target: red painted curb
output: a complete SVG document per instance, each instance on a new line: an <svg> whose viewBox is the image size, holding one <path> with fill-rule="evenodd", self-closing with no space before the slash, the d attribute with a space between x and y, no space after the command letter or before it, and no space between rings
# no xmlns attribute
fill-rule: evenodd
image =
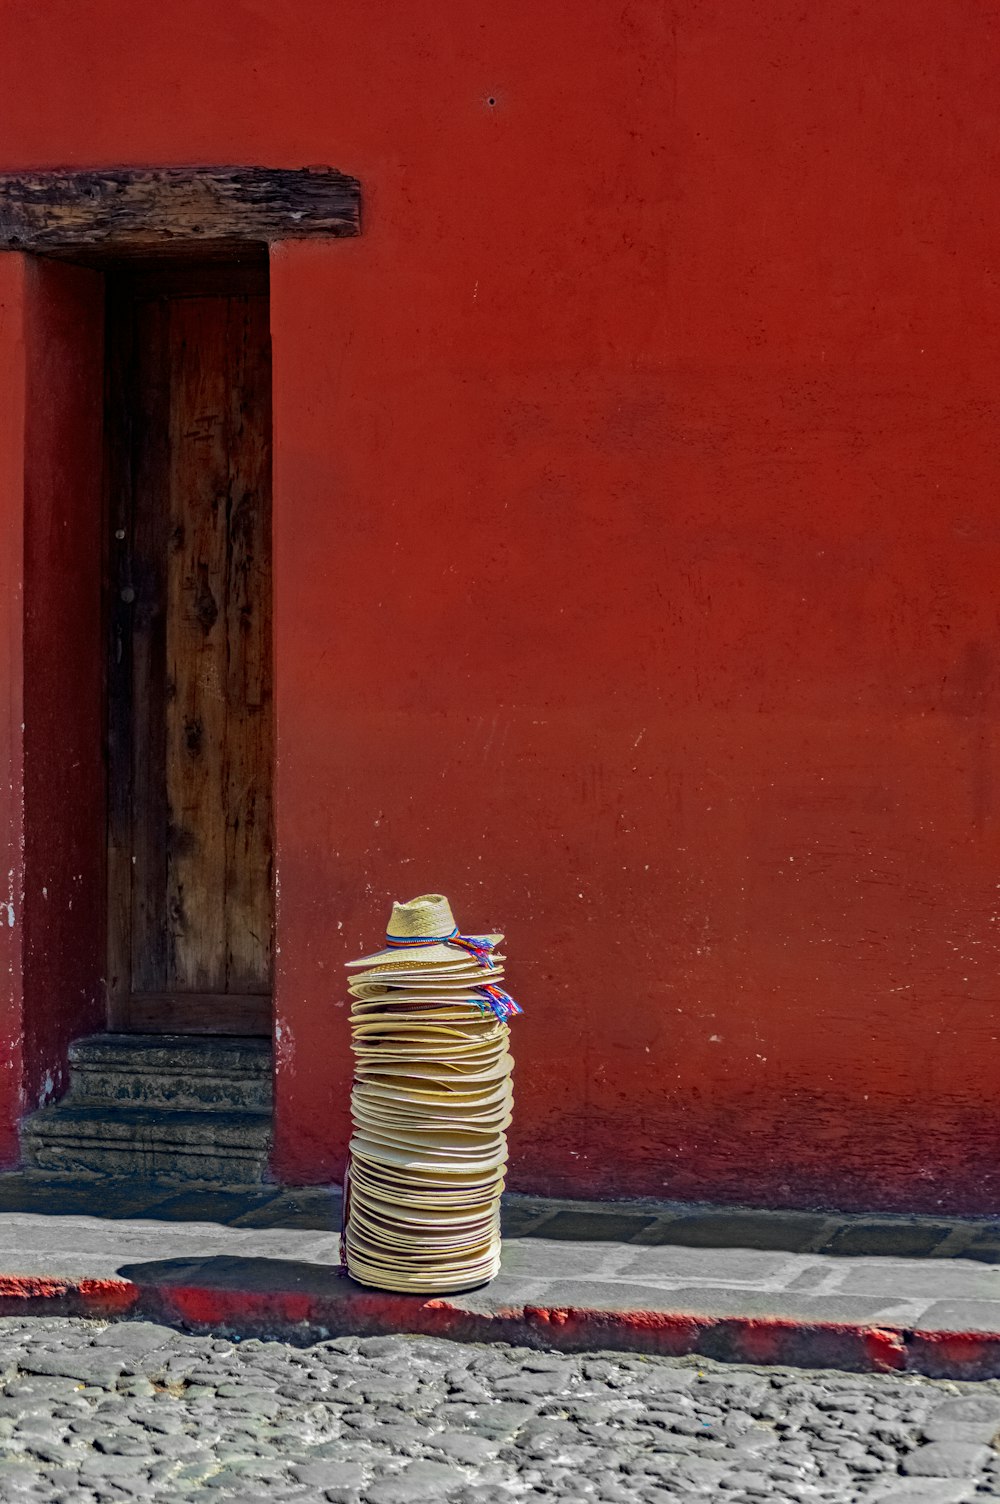
<svg viewBox="0 0 1000 1504"><path fill-rule="evenodd" d="M531 1305L475 1311L440 1298L424 1299L365 1289L339 1275L340 1289L332 1293L157 1284L141 1285L118 1279L69 1280L25 1275L0 1275L0 1315L63 1314L106 1320L143 1317L203 1330L306 1340L347 1333L370 1335L399 1332L567 1350L610 1349L677 1357L694 1356L747 1364L826 1368L857 1372L906 1372L941 1378L968 1379L1000 1377L1000 1333L924 1332L847 1323L814 1323L776 1317L721 1317L642 1310L619 1311Z"/></svg>

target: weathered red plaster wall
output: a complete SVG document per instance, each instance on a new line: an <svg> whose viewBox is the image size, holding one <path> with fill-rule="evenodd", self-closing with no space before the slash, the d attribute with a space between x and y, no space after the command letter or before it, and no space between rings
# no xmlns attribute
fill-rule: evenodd
<svg viewBox="0 0 1000 1504"><path fill-rule="evenodd" d="M279 906L278 1173L322 1180L341 1168L348 1082L341 962L377 937L391 898L443 887L467 927L504 923L526 1017L517 1024L519 1106L512 1181L521 1188L995 1210L999 1198L997 781L1000 341L994 8L982 2L872 7L759 4L499 0L487 9L429 1L204 5L170 0L141 12L119 0L10 6L0 68L3 165L163 161L333 162L365 181L365 237L352 244L284 248L274 259Z"/></svg>
<svg viewBox="0 0 1000 1504"><path fill-rule="evenodd" d="M103 279L97 272L31 257L26 264L26 385L24 547L24 654L25 926L24 1088L29 1109L60 1096L66 1085L66 1046L70 1039L103 1026L105 797L101 594L103 422Z"/></svg>
<svg viewBox="0 0 1000 1504"><path fill-rule="evenodd" d="M66 1085L66 1045L70 1039L102 1025L104 789L100 592L102 461L103 280L93 272L11 254L0 256L0 850L0 1166L18 1161L17 1125L23 1113L59 1095Z"/></svg>
<svg viewBox="0 0 1000 1504"><path fill-rule="evenodd" d="M0 256L0 1168L16 1163L18 1156L18 1124L23 1108L23 762L22 592L23 528L23 452L25 368L24 315L24 262L18 255Z"/></svg>

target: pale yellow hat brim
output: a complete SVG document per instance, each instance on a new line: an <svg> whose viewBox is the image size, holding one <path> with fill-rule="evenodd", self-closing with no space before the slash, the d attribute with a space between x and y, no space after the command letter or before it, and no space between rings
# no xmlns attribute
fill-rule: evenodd
<svg viewBox="0 0 1000 1504"><path fill-rule="evenodd" d="M446 1065L442 1062L435 1066L423 1061L410 1059L396 1062L375 1059L355 1062L355 1075L358 1080L372 1079L391 1088L401 1079L413 1079L427 1082L431 1088L453 1090L457 1095L467 1091L475 1093L511 1077L513 1063L509 1055L481 1070L461 1070L454 1064Z"/></svg>
<svg viewBox="0 0 1000 1504"><path fill-rule="evenodd" d="M363 1131L351 1139L351 1150L371 1159L406 1169L417 1169L451 1179L458 1176L489 1175L506 1165L507 1147L505 1143L479 1160L471 1160L463 1156L460 1161L451 1151L444 1150L437 1154L427 1149L408 1149L387 1144Z"/></svg>
<svg viewBox="0 0 1000 1504"><path fill-rule="evenodd" d="M452 963L468 954L462 948L443 942L439 944L397 947L388 947L345 964L348 970L363 966L376 966L400 962L404 954L408 965L417 960L420 966ZM472 935L465 937L495 948L504 938L503 934Z"/></svg>
<svg viewBox="0 0 1000 1504"><path fill-rule="evenodd" d="M381 1248L369 1238L349 1235L346 1241L349 1257L353 1253L358 1254L370 1267L382 1267L402 1277L416 1276L421 1273L445 1275L468 1273L500 1257L496 1238L486 1238L479 1243L461 1251L431 1250L424 1257L415 1251L397 1252Z"/></svg>
<svg viewBox="0 0 1000 1504"><path fill-rule="evenodd" d="M485 968L469 958L452 966L434 966L415 968L409 966L405 968L385 967L355 974L349 980L349 988L352 993L371 988L402 990L411 986L437 986L451 987L463 979L473 980L482 976L484 972L496 973L502 970L502 966L498 964Z"/></svg>
<svg viewBox="0 0 1000 1504"><path fill-rule="evenodd" d="M506 1163L484 1172L454 1174L445 1182L432 1170L416 1169L387 1164L367 1156L363 1150L357 1149L352 1154L351 1184L366 1182L376 1191L386 1190L401 1198L413 1198L415 1203L436 1205L440 1207L461 1206L476 1198L481 1199L499 1195L505 1183Z"/></svg>
<svg viewBox="0 0 1000 1504"><path fill-rule="evenodd" d="M395 1186L359 1180L352 1194L352 1209L354 1195L363 1193L382 1203L390 1201L400 1214L420 1214L442 1211L452 1212L457 1216L464 1216L492 1202L499 1203L505 1181L491 1181L472 1190L446 1194L445 1198L437 1188L432 1194L406 1190L402 1192Z"/></svg>
<svg viewBox="0 0 1000 1504"><path fill-rule="evenodd" d="M455 1293L477 1288L489 1282L500 1271L499 1251L478 1264L461 1270L437 1272L407 1268L393 1268L371 1263L349 1251L347 1268L349 1275L360 1284L397 1293L437 1295Z"/></svg>

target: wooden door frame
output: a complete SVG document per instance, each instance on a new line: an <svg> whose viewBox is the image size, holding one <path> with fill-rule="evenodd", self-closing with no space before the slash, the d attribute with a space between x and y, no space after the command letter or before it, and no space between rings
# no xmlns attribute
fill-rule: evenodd
<svg viewBox="0 0 1000 1504"><path fill-rule="evenodd" d="M139 167L0 174L0 250L26 251L90 262L123 256L157 254L179 249L191 257L201 249L305 238L355 236L360 233L360 182L327 166L301 168L207 167L171 168Z"/></svg>
<svg viewBox="0 0 1000 1504"><path fill-rule="evenodd" d="M268 299L267 255L246 248L235 261L145 258L106 268L104 577L108 780L107 909L107 1001L109 1026L114 1032L266 1035L271 1032L272 989L197 991L170 987L171 927L166 913L136 936L132 926L142 913L155 915L165 896L172 851L165 805L167 724L162 693L141 691L163 671L171 614L164 610L170 509L168 439L170 392L167 385L171 315L167 310L173 300Z"/></svg>

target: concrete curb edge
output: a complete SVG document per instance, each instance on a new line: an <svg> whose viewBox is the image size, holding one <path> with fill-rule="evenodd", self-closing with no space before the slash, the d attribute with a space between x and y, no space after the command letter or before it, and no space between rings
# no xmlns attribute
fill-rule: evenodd
<svg viewBox="0 0 1000 1504"><path fill-rule="evenodd" d="M330 1294L287 1289L253 1289L167 1283L139 1285L123 1279L69 1279L0 1274L0 1315L66 1315L108 1320L142 1317L192 1329L249 1337L275 1337L302 1343L335 1335L403 1333L565 1350L606 1349L665 1356L698 1356L726 1362L840 1369L844 1371L913 1373L936 1378L973 1379L1000 1377L1000 1333L911 1331L900 1328L846 1323L814 1323L779 1317L721 1317L675 1312L567 1308L531 1305L472 1310L442 1298L425 1299L364 1289L343 1277L343 1289Z"/></svg>

